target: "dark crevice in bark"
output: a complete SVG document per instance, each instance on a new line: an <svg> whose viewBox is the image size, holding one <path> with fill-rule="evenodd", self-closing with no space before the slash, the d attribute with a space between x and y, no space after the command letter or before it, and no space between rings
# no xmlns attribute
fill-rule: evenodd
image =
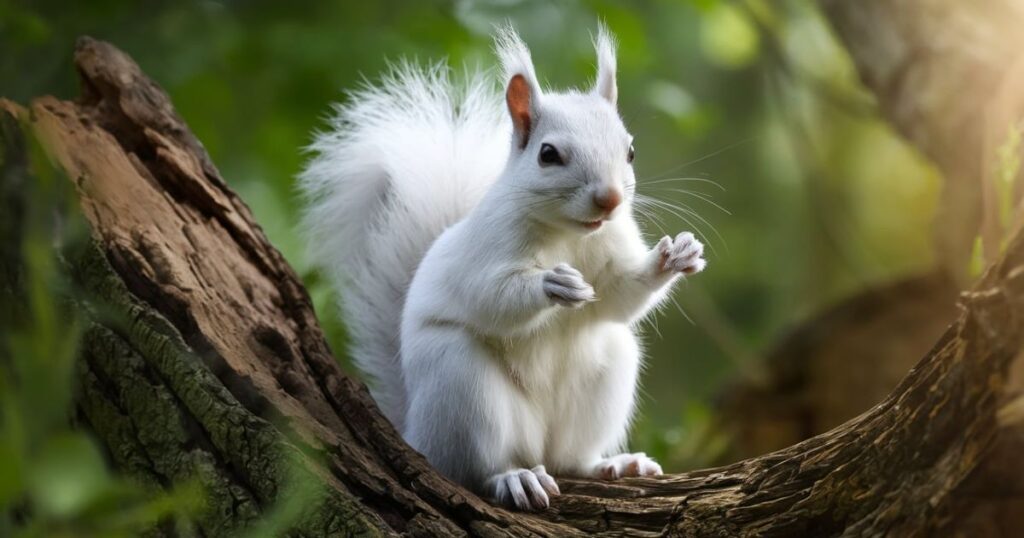
<svg viewBox="0 0 1024 538"><path fill-rule="evenodd" d="M102 446L109 461L143 483L158 488L169 488L172 484L168 477L158 472L154 463L138 443L138 433L125 410L118 405L114 389L104 382L102 374L97 373L92 366L89 349L84 349L79 360L77 377L78 385L78 413L84 426L103 442Z"/></svg>
<svg viewBox="0 0 1024 538"><path fill-rule="evenodd" d="M209 438L208 432L195 419L158 373L149 368L141 358L143 353L133 348L127 340L106 327L94 326L88 332L82 344L92 358L90 368L100 381L107 399L116 408L127 391L136 393L134 409L126 410L122 402L119 408L128 418L135 432L135 438L144 441L143 454L149 461L165 487L172 482L179 483L200 475L197 465L208 465L206 482L218 482L220 488L231 495L229 501L215 503L215 508L224 509L230 507L230 513L220 512L221 516L239 523L254 520L264 508L260 498L255 494L247 476L230 461L225 460ZM146 401L164 403L156 407L145 405ZM122 379L119 387L113 379L112 374ZM96 361L110 362L106 367L96 365ZM96 357L94 353L102 353L104 357ZM243 510L245 504L253 505Z"/></svg>

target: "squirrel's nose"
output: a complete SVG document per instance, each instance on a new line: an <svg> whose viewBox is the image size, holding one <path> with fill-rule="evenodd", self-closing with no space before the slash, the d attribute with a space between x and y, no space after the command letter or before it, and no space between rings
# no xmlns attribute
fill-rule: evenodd
<svg viewBox="0 0 1024 538"><path fill-rule="evenodd" d="M593 203L599 208L609 213L615 209L622 202L622 193L616 188L610 188L608 189L602 189L594 193L593 198Z"/></svg>

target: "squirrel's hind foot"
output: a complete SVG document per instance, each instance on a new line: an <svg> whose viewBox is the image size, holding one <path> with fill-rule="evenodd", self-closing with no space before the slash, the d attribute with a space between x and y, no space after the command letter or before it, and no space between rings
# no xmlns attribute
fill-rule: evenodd
<svg viewBox="0 0 1024 538"><path fill-rule="evenodd" d="M543 464L530 469L514 469L491 477L487 483L487 489L492 492L492 497L497 503L520 510L531 511L546 509L549 505L549 495L558 495L560 492L556 482L547 472Z"/></svg>
<svg viewBox="0 0 1024 538"><path fill-rule="evenodd" d="M625 477L656 476L663 474L661 466L651 458L647 457L643 452L621 454L603 459L593 467L593 477L602 479L611 480Z"/></svg>

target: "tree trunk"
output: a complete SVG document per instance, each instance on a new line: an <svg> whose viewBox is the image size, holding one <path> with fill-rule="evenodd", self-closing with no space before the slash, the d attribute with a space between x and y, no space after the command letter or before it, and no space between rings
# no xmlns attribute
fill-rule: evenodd
<svg viewBox="0 0 1024 538"><path fill-rule="evenodd" d="M586 533L705 536L765 535L921 534L941 523L951 492L980 461L996 433L1006 369L1024 340L1024 234L1015 234L1001 258L960 301L961 315L885 401L834 430L776 452L720 468L670 476L616 481L560 479L563 494L540 514L517 514L496 508L440 476L406 444L376 408L363 385L340 371L319 329L308 297L296 275L266 239L247 207L230 191L201 146L174 111L166 95L125 55L108 44L85 38L77 46L75 62L82 79L83 97L75 104L43 96L24 110L7 101L2 108L26 121L29 132L73 182L95 240L94 248L69 262L75 282L88 298L80 306L88 318L78 375L80 412L119 468L158 487L192 477L205 485L211 506L195 524L202 534L218 536L251 524L277 502L300 492L307 498L293 531L305 535L390 534L571 535Z"/></svg>
<svg viewBox="0 0 1024 538"><path fill-rule="evenodd" d="M1024 118L1024 37L1024 1L1004 0L989 2L965 2L958 0L818 0L826 16L849 51L863 83L875 96L882 112L892 126L941 169L945 180L935 227L936 242L942 267L952 276L964 277L976 237L982 235L985 256L993 260L1007 224L999 222L997 182L998 150L1006 142L1011 129L1020 129ZM1024 168L1014 174L1019 186ZM1020 191L1013 194L1019 204Z"/></svg>

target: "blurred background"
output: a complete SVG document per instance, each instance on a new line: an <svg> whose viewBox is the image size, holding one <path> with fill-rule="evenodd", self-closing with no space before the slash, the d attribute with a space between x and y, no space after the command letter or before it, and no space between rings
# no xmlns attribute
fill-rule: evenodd
<svg viewBox="0 0 1024 538"><path fill-rule="evenodd" d="M272 241L305 278L336 355L345 363L346 338L327 285L307 264L296 228L299 211L294 181L313 131L322 127L330 106L364 79L374 80L390 58L447 59L454 66L494 66L490 36L493 25L510 19L532 50L540 79L550 87L589 86L595 71L591 35L602 18L619 38L619 108L635 138L638 191L671 204L642 223L650 237L691 229L708 245L709 270L680 286L674 301L647 326L649 357L643 379L643 399L631 446L662 459L674 472L721 462L751 450L736 447L738 433L722 425L728 387L770 384L774 374L767 360L798 324L850 296L928 273L933 264L931 229L940 183L937 172L879 120L874 100L861 88L849 59L814 4L808 0L542 1L529 0L337 2L289 1L147 1L105 0L72 2L0 0L0 94L23 103L43 93L70 99L78 93L70 57L75 37L84 34L110 41L130 54L148 75L163 86L233 188L250 205Z"/></svg>

